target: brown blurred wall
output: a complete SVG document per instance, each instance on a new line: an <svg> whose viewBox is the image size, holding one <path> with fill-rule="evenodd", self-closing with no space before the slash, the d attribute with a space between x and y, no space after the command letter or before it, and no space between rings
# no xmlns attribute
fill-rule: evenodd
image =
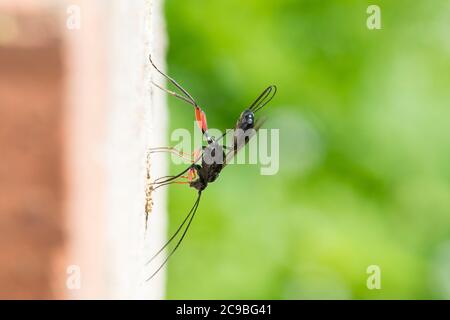
<svg viewBox="0 0 450 320"><path fill-rule="evenodd" d="M62 48L54 23L55 16L40 13L3 9L0 14L0 115L0 299L38 299L59 298L52 288L52 276L56 258L64 245L65 239L63 228L62 204L63 199L62 152L62 124L63 86Z"/></svg>
<svg viewBox="0 0 450 320"><path fill-rule="evenodd" d="M164 69L165 37L162 0L69 0L0 0L0 299L94 299L117 298L148 299L164 297L165 275L164 270L151 282L145 282L151 272L145 264L151 254L163 245L166 227L165 191L152 194L153 203L149 227L145 229L145 210L148 166L152 177L166 176L166 164L163 157L147 162L147 148L166 145L167 115L164 94L150 86L155 74L148 61L149 52ZM69 28L68 18L73 7L81 12L81 29ZM162 84L164 79L156 78Z"/></svg>

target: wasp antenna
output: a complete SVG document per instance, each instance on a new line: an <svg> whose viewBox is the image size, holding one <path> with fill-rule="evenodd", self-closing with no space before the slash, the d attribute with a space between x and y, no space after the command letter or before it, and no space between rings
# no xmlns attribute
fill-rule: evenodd
<svg viewBox="0 0 450 320"><path fill-rule="evenodd" d="M184 94L186 99L190 101L190 105L191 104L195 106L199 106L198 105L193 97L179 84L172 78L160 70L154 63L152 59L151 54L149 54L149 58L150 62L155 69L164 77L167 79ZM164 89L161 86L157 86L166 92L170 90ZM176 97L180 97L179 95L175 95ZM186 101L185 99L182 100Z"/></svg>
<svg viewBox="0 0 450 320"><path fill-rule="evenodd" d="M145 265L147 265L151 263L173 240L178 234L181 230L183 226L184 226L186 222L190 217L192 213L193 210L197 204L197 200L194 205L191 209L188 214L180 225L176 231L171 237L164 245L160 250L159 250L147 261Z"/></svg>
<svg viewBox="0 0 450 320"><path fill-rule="evenodd" d="M181 237L174 248L158 268L146 281L148 281L152 279L164 266L180 245L182 241L186 235L189 228L192 222L200 202L201 196L201 191L199 191L197 199L194 204L189 213L184 220L175 233L159 251L145 264L148 265L152 261L165 249L181 230L183 226L189 218L189 221Z"/></svg>

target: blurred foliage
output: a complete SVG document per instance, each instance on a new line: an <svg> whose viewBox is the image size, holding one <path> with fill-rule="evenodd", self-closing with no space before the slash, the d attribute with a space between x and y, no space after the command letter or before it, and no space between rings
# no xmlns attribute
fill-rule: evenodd
<svg viewBox="0 0 450 320"><path fill-rule="evenodd" d="M266 1L208 0L166 0L166 13L170 43L168 54L169 73L187 88L207 113L210 127L223 129L232 127L241 111L269 84L278 84L279 94L263 112L270 119L264 127L280 129L280 172L273 176L261 176L257 165L228 166L216 182L205 191L195 220L184 243L169 264L168 298L205 299L282 299L315 298L369 299L450 298L450 58L450 2L446 0L345 1L289 0ZM170 188L170 233L174 231L194 202L196 193L192 189L175 186ZM194 130L192 108L170 97L171 129L182 127ZM368 4L380 4L382 16L382 30L368 30L366 26ZM366 285L368 265L380 265L382 290L368 290ZM185 167L172 165L173 173Z"/></svg>

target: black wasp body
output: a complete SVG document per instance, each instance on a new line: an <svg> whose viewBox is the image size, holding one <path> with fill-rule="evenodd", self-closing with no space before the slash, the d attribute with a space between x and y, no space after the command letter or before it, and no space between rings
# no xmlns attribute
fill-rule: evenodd
<svg viewBox="0 0 450 320"><path fill-rule="evenodd" d="M241 114L237 122L235 127L236 129L240 129L245 131L251 129L253 129L255 124L255 115L253 111L249 109L245 109Z"/></svg>
<svg viewBox="0 0 450 320"><path fill-rule="evenodd" d="M197 178L189 183L190 187L202 192L208 185L216 180L224 166L225 154L221 145L212 138L208 145L203 148L202 158L201 165L195 164L193 166L197 174Z"/></svg>
<svg viewBox="0 0 450 320"><path fill-rule="evenodd" d="M255 134L262 124L262 121L255 122L255 113L272 100L277 90L276 86L272 85L266 88L252 104L249 108L245 109L240 115L236 123L233 134L232 145L228 147L224 146L219 143L229 131L225 132L222 136L216 139L208 134L208 130L205 113L189 93L174 80L158 69L153 62L150 56L150 61L155 69L178 89L180 93L169 90L153 82L152 83L159 88L169 94L193 106L195 111L195 118L199 128L202 132L207 141L207 145L202 148L201 152L201 156L193 160L191 165L182 172L176 175L162 177L155 180L152 184L152 190L156 190L160 187L172 184L187 184L198 191L198 197L188 214L175 232L160 250L156 252L147 264L151 263L175 238L182 231L181 236L174 247L165 259L156 270L147 280L151 279L157 274L180 245L186 234L198 208L203 190L205 190L210 183L216 181L222 170L237 153L240 149L244 147ZM175 149L168 147L151 148L150 153L163 152L170 152L181 157L185 154ZM187 179L187 181L180 181L180 179Z"/></svg>
<svg viewBox="0 0 450 320"><path fill-rule="evenodd" d="M195 164L193 166L197 174L197 179L190 182L189 186L199 191L203 191L207 187L208 183L212 183L218 178L219 174L223 168L226 160L226 155L224 151L224 147L212 138L207 136L208 138L208 145L203 148L202 160L201 165ZM241 114L235 125L233 143L233 149L237 151L239 135L255 128L255 113L250 109L246 109ZM248 137L244 138L248 140Z"/></svg>

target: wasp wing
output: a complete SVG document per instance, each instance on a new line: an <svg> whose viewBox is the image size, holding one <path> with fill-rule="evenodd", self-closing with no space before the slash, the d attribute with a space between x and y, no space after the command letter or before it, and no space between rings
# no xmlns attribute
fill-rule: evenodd
<svg viewBox="0 0 450 320"><path fill-rule="evenodd" d="M261 109L271 101L274 97L276 95L277 89L276 85L271 85L265 89L252 104L249 108L249 110L253 111L255 113Z"/></svg>

